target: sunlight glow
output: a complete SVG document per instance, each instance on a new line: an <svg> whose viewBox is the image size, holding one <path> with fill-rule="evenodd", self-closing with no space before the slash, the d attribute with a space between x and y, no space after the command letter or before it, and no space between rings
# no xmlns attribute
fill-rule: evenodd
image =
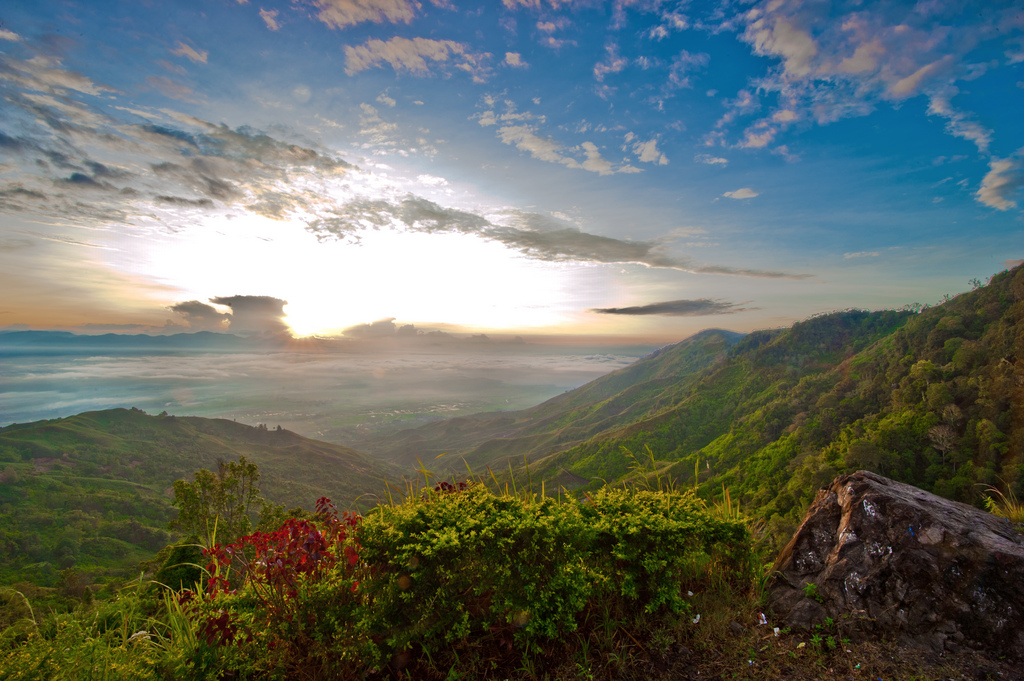
<svg viewBox="0 0 1024 681"><path fill-rule="evenodd" d="M393 316L400 323L444 323L479 329L533 328L561 324L569 310L580 303L573 289L571 269L567 264L533 261L498 244L472 235L409 233L395 229L365 230L357 234L360 243L320 241L301 225L251 215L244 218L211 218L154 241L139 239L121 243L121 257L110 263L116 270L142 275L181 292L179 302L193 299L205 302L213 296L252 295L274 296L288 301L285 320L297 335L311 335Z"/></svg>

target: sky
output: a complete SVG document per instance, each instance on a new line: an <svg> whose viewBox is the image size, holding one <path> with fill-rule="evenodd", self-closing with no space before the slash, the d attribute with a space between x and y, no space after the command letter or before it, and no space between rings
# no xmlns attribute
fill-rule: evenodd
<svg viewBox="0 0 1024 681"><path fill-rule="evenodd" d="M1024 253L1024 8L1018 0L683 2L651 0L509 0L486 2L383 0L36 0L4 3L0 14L0 328L163 333L210 331L379 338L451 333L673 341L710 327L744 331L782 326L828 310L933 304L1022 261Z"/></svg>

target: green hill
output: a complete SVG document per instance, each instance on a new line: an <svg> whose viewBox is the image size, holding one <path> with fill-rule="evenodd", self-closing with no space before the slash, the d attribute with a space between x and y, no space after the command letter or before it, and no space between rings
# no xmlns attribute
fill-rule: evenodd
<svg viewBox="0 0 1024 681"><path fill-rule="evenodd" d="M520 468L526 456L533 483L544 480L550 487L593 488L640 474L626 449L646 460L646 474L664 474L686 485L698 485L706 497L720 494L724 484L749 512L771 520L780 537L790 530L818 487L840 473L865 468L967 503L980 504L989 486L1024 494L1024 330L1024 267L995 275L989 283L930 308L881 311L848 310L814 317L785 329L756 332L745 336L710 330L657 352L621 370L527 410L452 419L396 434L365 446L367 450L407 466L418 455L429 467L458 474L464 459L474 470ZM429 460L446 451L444 459Z"/></svg>
<svg viewBox="0 0 1024 681"><path fill-rule="evenodd" d="M442 421L375 439L360 445L365 451L403 466L415 466L417 457L439 470L464 470L463 457L472 467L503 466L509 456L520 464L525 456L535 458L564 450L610 430L635 422L659 411L685 393L704 370L724 360L727 350L742 338L742 334L719 330L707 330L683 341L660 349L630 365L531 408L518 411L484 413ZM443 459L430 461L442 453L449 454Z"/></svg>
<svg viewBox="0 0 1024 681"><path fill-rule="evenodd" d="M653 415L530 464L533 479L564 480L568 471L577 481L615 480L635 474L622 448L638 453L649 445L655 459L651 467L685 485L699 484L704 495L716 495L724 484L751 514L770 519L782 535L793 526L817 489L839 473L865 468L961 501L979 504L988 486L1024 493L1024 329L1024 267L997 275L985 286L917 313L845 311L810 319L785 330L751 334L730 349L726 360L705 371L682 400Z"/></svg>
<svg viewBox="0 0 1024 681"><path fill-rule="evenodd" d="M344 509L362 495L381 491L383 476L398 477L391 468L348 448L306 438L289 431L255 427L221 419L148 415L137 409L114 409L28 424L16 424L0 429L0 584L24 580L52 584L59 570L73 566L98 577L122 575L140 561L151 558L174 538L165 528L175 512L171 505L173 481L190 477L198 468L217 469L217 463L245 457L261 467L263 496L276 503L311 508L318 497L328 496Z"/></svg>

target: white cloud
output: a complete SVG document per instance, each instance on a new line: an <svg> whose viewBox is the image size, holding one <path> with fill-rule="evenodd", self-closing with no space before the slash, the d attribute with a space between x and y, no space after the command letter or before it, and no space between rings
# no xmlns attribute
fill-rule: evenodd
<svg viewBox="0 0 1024 681"><path fill-rule="evenodd" d="M499 102L491 95L485 95L481 100L485 110L470 117L470 120L476 119L481 126L486 127L502 123L520 123L530 121L535 121L539 123L544 123L546 119L544 115L535 115L529 112L518 112L515 102L509 99L503 100L505 112L498 114L494 109Z"/></svg>
<svg viewBox="0 0 1024 681"><path fill-rule="evenodd" d="M1024 186L1024 173L1021 169L1020 160L1007 158L1008 159L991 159L990 164L990 169L983 179L982 183L976 194L977 200L986 205L1002 211L1017 207L1017 203L1012 199ZM1023 147L1018 153L1024 152Z"/></svg>
<svg viewBox="0 0 1024 681"><path fill-rule="evenodd" d="M622 71L629 64L629 60L618 55L618 47L614 44L610 44L605 47L605 58L600 62L595 65L593 71L595 79L600 82L604 80L605 75Z"/></svg>
<svg viewBox="0 0 1024 681"><path fill-rule="evenodd" d="M413 6L404 0L311 0L311 4L320 10L318 17L321 21L330 27L340 29L367 21L377 23L389 22L394 23L404 22L409 23L414 15Z"/></svg>
<svg viewBox="0 0 1024 681"><path fill-rule="evenodd" d="M535 158L543 161L566 164L570 167L580 167L579 163L574 159L561 155L562 146L550 138L542 138L537 135L533 127L525 125L519 126L505 126L499 129L498 133L501 140L506 144L514 146L520 150L527 151Z"/></svg>
<svg viewBox="0 0 1024 681"><path fill-rule="evenodd" d="M686 16L677 12L662 14L662 19L661 23L651 28L643 35L649 39L660 41L669 36L671 32L685 30L690 27L690 21Z"/></svg>
<svg viewBox="0 0 1024 681"><path fill-rule="evenodd" d="M186 86L171 80L167 78L155 76L148 76L145 80L146 85L167 97L193 103L198 101L194 96L193 90Z"/></svg>
<svg viewBox="0 0 1024 681"><path fill-rule="evenodd" d="M879 257L881 252L875 251L864 251L862 252L848 252L843 255L844 259L848 259L866 257Z"/></svg>
<svg viewBox="0 0 1024 681"><path fill-rule="evenodd" d="M24 39L19 35L11 31L1 28L0 29L0 39L9 41L14 42L20 42Z"/></svg>
<svg viewBox="0 0 1024 681"><path fill-rule="evenodd" d="M178 56L183 56L196 63L207 64L208 51L202 50L197 50L190 46L178 40L177 44L178 48L170 50L171 53Z"/></svg>
<svg viewBox="0 0 1024 681"><path fill-rule="evenodd" d="M524 61L523 61L520 53L512 52L506 52L504 63L509 66L516 67L526 67L529 65Z"/></svg>
<svg viewBox="0 0 1024 681"><path fill-rule="evenodd" d="M929 115L936 115L946 119L946 129L949 134L973 142L982 153L987 153L991 142L992 131L970 119L968 115L953 108L950 103L948 96L936 94L931 97L928 109Z"/></svg>
<svg viewBox="0 0 1024 681"><path fill-rule="evenodd" d="M484 63L491 55L487 53L472 53L464 44L449 40L437 40L421 38L410 39L395 37L387 41L372 38L359 46L345 46L346 73L350 75L388 63L396 72L407 71L417 75L428 75L434 67L446 72L451 68L462 70L470 74L475 82L483 82L489 73Z"/></svg>
<svg viewBox="0 0 1024 681"><path fill-rule="evenodd" d="M668 84L674 88L692 88L692 74L706 67L711 59L707 53L691 53L683 49L673 60L670 70Z"/></svg>
<svg viewBox="0 0 1024 681"><path fill-rule="evenodd" d="M602 175L609 175L615 173L634 173L640 170L627 164L617 169L606 159L601 154L599 149L593 142L587 141L572 149L566 149L563 145L551 138L538 135L535 127L530 125L508 125L498 129L498 135L502 142L527 152L536 159L552 163L562 164L570 168L587 170ZM584 156L582 161L572 155L573 150Z"/></svg>
<svg viewBox="0 0 1024 681"><path fill-rule="evenodd" d="M969 20L950 22L952 14L963 11L937 3L881 3L826 6L818 3L765 0L720 24L723 29L740 28L741 39L748 43L755 54L776 60L775 66L756 84L759 92L778 96L780 108L773 116L746 124L737 146L757 148L773 145L786 126L779 113L788 110L800 121L812 121L822 125L846 118L870 114L881 102L894 105L922 94L929 97L929 114L945 118L947 133L973 142L985 154L993 135L968 112L958 111L949 101L957 94L956 82L973 80L999 64L988 56L992 47L1004 52L1012 63L1016 51L1016 37L1024 27L1024 14L1005 3L983 3L973 7ZM704 142L727 145L727 128L738 118L753 112L742 109L738 97Z"/></svg>
<svg viewBox="0 0 1024 681"><path fill-rule="evenodd" d="M728 191L723 194L723 196L734 199L748 199L753 198L759 195L759 193L752 190L752 189L744 187L733 191Z"/></svg>
<svg viewBox="0 0 1024 681"><path fill-rule="evenodd" d="M646 163L656 163L659 165L666 165L670 162L667 157L657 149L657 142L654 138L646 142L642 142L638 141L632 145L633 152L637 157L639 161Z"/></svg>
<svg viewBox="0 0 1024 681"><path fill-rule="evenodd" d="M694 157L694 161L710 165L719 165L724 167L728 164L728 160L724 158L715 156L708 154L699 154Z"/></svg>
<svg viewBox="0 0 1024 681"><path fill-rule="evenodd" d="M615 172L611 163L602 157L598 148L594 143L587 141L581 145L585 154L586 158L581 165L583 169L603 175L608 175Z"/></svg>
<svg viewBox="0 0 1024 681"><path fill-rule="evenodd" d="M446 186L450 183L444 178L427 174L423 174L418 176L417 177L417 182L428 186L437 187Z"/></svg>
<svg viewBox="0 0 1024 681"><path fill-rule="evenodd" d="M280 23L276 20L279 14L279 10L266 10L261 8L259 11L261 17L271 31L276 31L280 29Z"/></svg>
<svg viewBox="0 0 1024 681"><path fill-rule="evenodd" d="M393 107L396 106L396 101L385 93L380 94L376 99L377 102L385 105L389 107Z"/></svg>
<svg viewBox="0 0 1024 681"><path fill-rule="evenodd" d="M760 15L747 27L743 37L753 46L756 54L764 56L778 56L784 60L785 69L788 74L799 77L807 76L811 71L811 62L819 51L813 38L805 31L793 24L789 18L772 13L772 8L778 7L779 3L772 3L767 13ZM758 11L753 9L751 15Z"/></svg>
<svg viewBox="0 0 1024 681"><path fill-rule="evenodd" d="M7 80L25 89L58 95L65 94L62 90L73 90L83 94L97 96L102 94L116 92L111 88L98 84L82 74L64 69L59 59L43 56L37 56L27 60L5 59L5 66L9 68L0 71L0 80Z"/></svg>
<svg viewBox="0 0 1024 681"><path fill-rule="evenodd" d="M377 109L369 104L363 103L359 105L362 112L360 118L360 134L371 138L371 143L378 146L393 146L394 142L392 138L398 128L397 124L385 121L381 118Z"/></svg>

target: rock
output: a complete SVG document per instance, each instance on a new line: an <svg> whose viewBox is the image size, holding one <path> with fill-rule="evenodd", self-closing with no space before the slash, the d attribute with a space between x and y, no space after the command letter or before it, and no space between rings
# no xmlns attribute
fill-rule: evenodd
<svg viewBox="0 0 1024 681"><path fill-rule="evenodd" d="M819 492L797 532L777 558L768 599L777 616L790 627L807 628L831 618L844 636L891 639L940 653L966 647L1024 660L1024 538L1008 520L869 472L861 471L840 477Z"/></svg>
<svg viewBox="0 0 1024 681"><path fill-rule="evenodd" d="M730 621L729 626L730 630L734 636L739 637L745 632L745 628L741 623L734 621Z"/></svg>

